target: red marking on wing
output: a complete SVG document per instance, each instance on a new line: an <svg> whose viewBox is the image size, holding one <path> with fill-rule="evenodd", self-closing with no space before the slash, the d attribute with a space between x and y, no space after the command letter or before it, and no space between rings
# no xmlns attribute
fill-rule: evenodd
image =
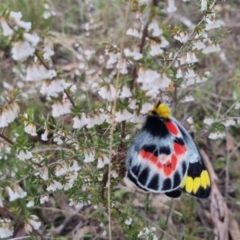
<svg viewBox="0 0 240 240"><path fill-rule="evenodd" d="M187 150L185 145L181 145L177 143L176 144L175 142L173 147L176 154L176 155L180 155L184 154Z"/></svg>
<svg viewBox="0 0 240 240"><path fill-rule="evenodd" d="M170 155L171 158L164 164L163 164L159 161L158 157L151 153L152 152L147 152L143 150L142 149L139 153L140 157L145 161L148 161L153 165L159 170L162 170L165 176L170 176L176 169L178 160L176 154L174 154Z"/></svg>
<svg viewBox="0 0 240 240"><path fill-rule="evenodd" d="M174 154L173 153L171 158L172 166L173 170L175 170L177 165L178 160L176 155Z"/></svg>
<svg viewBox="0 0 240 240"><path fill-rule="evenodd" d="M160 169L162 168L162 164L159 162L158 157L153 154L150 152L146 152L145 150L141 150L139 153L143 160L149 161L154 165L155 165Z"/></svg>
<svg viewBox="0 0 240 240"><path fill-rule="evenodd" d="M171 121L166 121L168 122L165 122L167 128L170 133L176 136L179 134L179 131L177 126Z"/></svg>
<svg viewBox="0 0 240 240"><path fill-rule="evenodd" d="M177 163L177 158L175 154L172 154L171 159L172 160L169 160L165 165L164 163L163 169L164 173L167 177L171 175L176 169Z"/></svg>

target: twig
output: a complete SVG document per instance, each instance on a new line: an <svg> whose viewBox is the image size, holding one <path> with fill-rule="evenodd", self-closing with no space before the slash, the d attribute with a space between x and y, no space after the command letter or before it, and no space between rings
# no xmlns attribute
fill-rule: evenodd
<svg viewBox="0 0 240 240"><path fill-rule="evenodd" d="M47 70L50 70L50 68L44 60L43 60L38 51L34 51L36 52L34 53L37 58L41 63Z"/></svg>
<svg viewBox="0 0 240 240"><path fill-rule="evenodd" d="M141 40L139 46L139 52L142 53L143 51L146 40L147 34L148 36L148 32L149 20L148 20L145 25L143 29L142 34ZM132 73L132 80L130 86L130 90L132 91L134 87L134 83L137 76L137 67L135 63Z"/></svg>
<svg viewBox="0 0 240 240"><path fill-rule="evenodd" d="M228 147L228 137L226 140L226 148L227 156L225 170L225 197L229 196L228 195L229 179L229 173L230 157L230 153ZM228 134L228 129L226 126L226 137Z"/></svg>
<svg viewBox="0 0 240 240"><path fill-rule="evenodd" d="M5 141L12 145L14 144L14 142L3 134L1 132L0 134L0 138L4 139Z"/></svg>
<svg viewBox="0 0 240 240"><path fill-rule="evenodd" d="M112 240L112 227L111 208L111 165L113 145L113 135L115 127L115 118L117 102L118 98L117 93L116 96L114 100L112 112L112 119L110 132L109 139L110 137L109 150L109 156L108 175L108 194L107 192L108 198L107 202L108 210L108 222L109 236L109 240ZM125 34L123 34L120 50L119 64L121 65L123 56L123 52L125 40ZM115 86L115 89L118 90L119 83L120 79L120 68L118 68ZM124 28L126 28L129 14L130 8L130 4L128 4L126 16L124 26Z"/></svg>
<svg viewBox="0 0 240 240"><path fill-rule="evenodd" d="M64 89L64 92L71 103L74 108L76 107L76 106L72 98L66 89Z"/></svg>
<svg viewBox="0 0 240 240"><path fill-rule="evenodd" d="M168 223L170 216L171 215L174 202L172 198L171 201L167 216L165 223L165 228L168 224ZM159 240L162 240L164 236L164 232L162 232L161 237L160 236Z"/></svg>

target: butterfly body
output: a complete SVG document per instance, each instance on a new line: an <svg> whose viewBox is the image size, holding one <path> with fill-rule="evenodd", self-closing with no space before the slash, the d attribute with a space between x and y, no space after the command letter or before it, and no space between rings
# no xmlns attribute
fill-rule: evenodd
<svg viewBox="0 0 240 240"><path fill-rule="evenodd" d="M169 107L161 103L155 106L149 113L142 129L134 140L129 150L126 163L127 171L127 177L141 189L147 191L158 193L164 193L171 197L179 197L182 191L200 198L207 198L210 193L210 180L209 175L206 169L201 156L193 140L187 131L176 119L171 116Z"/></svg>

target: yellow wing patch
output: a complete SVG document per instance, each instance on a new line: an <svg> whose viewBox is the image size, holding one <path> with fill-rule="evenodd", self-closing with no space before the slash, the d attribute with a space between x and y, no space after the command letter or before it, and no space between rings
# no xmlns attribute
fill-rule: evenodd
<svg viewBox="0 0 240 240"><path fill-rule="evenodd" d="M180 186L183 190L192 195L199 195L202 190L206 190L209 191L210 189L210 178L208 173L207 170L203 170L200 175L201 176L196 177L186 176Z"/></svg>
<svg viewBox="0 0 240 240"><path fill-rule="evenodd" d="M201 179L201 185L205 190L209 185L210 187L210 178L208 173L205 169L204 172L203 170L200 177Z"/></svg>

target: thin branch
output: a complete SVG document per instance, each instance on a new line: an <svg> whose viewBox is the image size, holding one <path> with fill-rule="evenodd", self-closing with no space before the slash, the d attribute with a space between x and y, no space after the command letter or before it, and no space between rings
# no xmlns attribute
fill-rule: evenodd
<svg viewBox="0 0 240 240"><path fill-rule="evenodd" d="M227 156L225 168L225 197L229 196L228 195L229 179L230 179L229 174L230 158L230 152L228 146L228 139L226 138L226 150ZM226 136L228 135L228 129L226 126Z"/></svg>
<svg viewBox="0 0 240 240"><path fill-rule="evenodd" d="M107 191L108 198L107 202L108 210L108 222L109 236L109 240L112 240L112 226L111 207L111 170L112 166L111 165L113 146L113 135L115 127L115 118L117 103L117 99L118 101L117 94L114 100L112 112L112 117L110 133L109 138L110 138L109 149L109 156L108 175L108 193ZM123 34L120 50L119 64L121 65L123 56L123 52L125 40L125 34ZM115 89L118 90L119 83L120 79L120 68L118 68L116 81L115 85ZM128 19L130 8L130 4L128 4L128 6L126 14L124 26L125 30L127 26Z"/></svg>
<svg viewBox="0 0 240 240"><path fill-rule="evenodd" d="M146 40L146 38L148 34L148 32L149 20L148 20L143 29L141 40L139 46L139 52L142 53L143 51ZM135 63L132 73L132 81L130 85L130 90L132 91L134 87L134 83L137 76L137 67Z"/></svg>
<svg viewBox="0 0 240 240"><path fill-rule="evenodd" d="M5 141L12 145L14 145L14 142L3 134L1 132L0 134L0 138L4 139Z"/></svg>
<svg viewBox="0 0 240 240"><path fill-rule="evenodd" d="M167 216L165 223L165 228L167 226L172 212L174 202L172 198L171 201ZM160 236L159 240L162 240L164 236L164 232L162 230L161 238Z"/></svg>
<svg viewBox="0 0 240 240"><path fill-rule="evenodd" d="M76 106L72 98L66 89L64 89L64 92L71 103L74 108L76 107Z"/></svg>
<svg viewBox="0 0 240 240"><path fill-rule="evenodd" d="M50 70L50 68L40 55L38 51L34 51L36 52L34 53L37 58L41 63L47 70Z"/></svg>

